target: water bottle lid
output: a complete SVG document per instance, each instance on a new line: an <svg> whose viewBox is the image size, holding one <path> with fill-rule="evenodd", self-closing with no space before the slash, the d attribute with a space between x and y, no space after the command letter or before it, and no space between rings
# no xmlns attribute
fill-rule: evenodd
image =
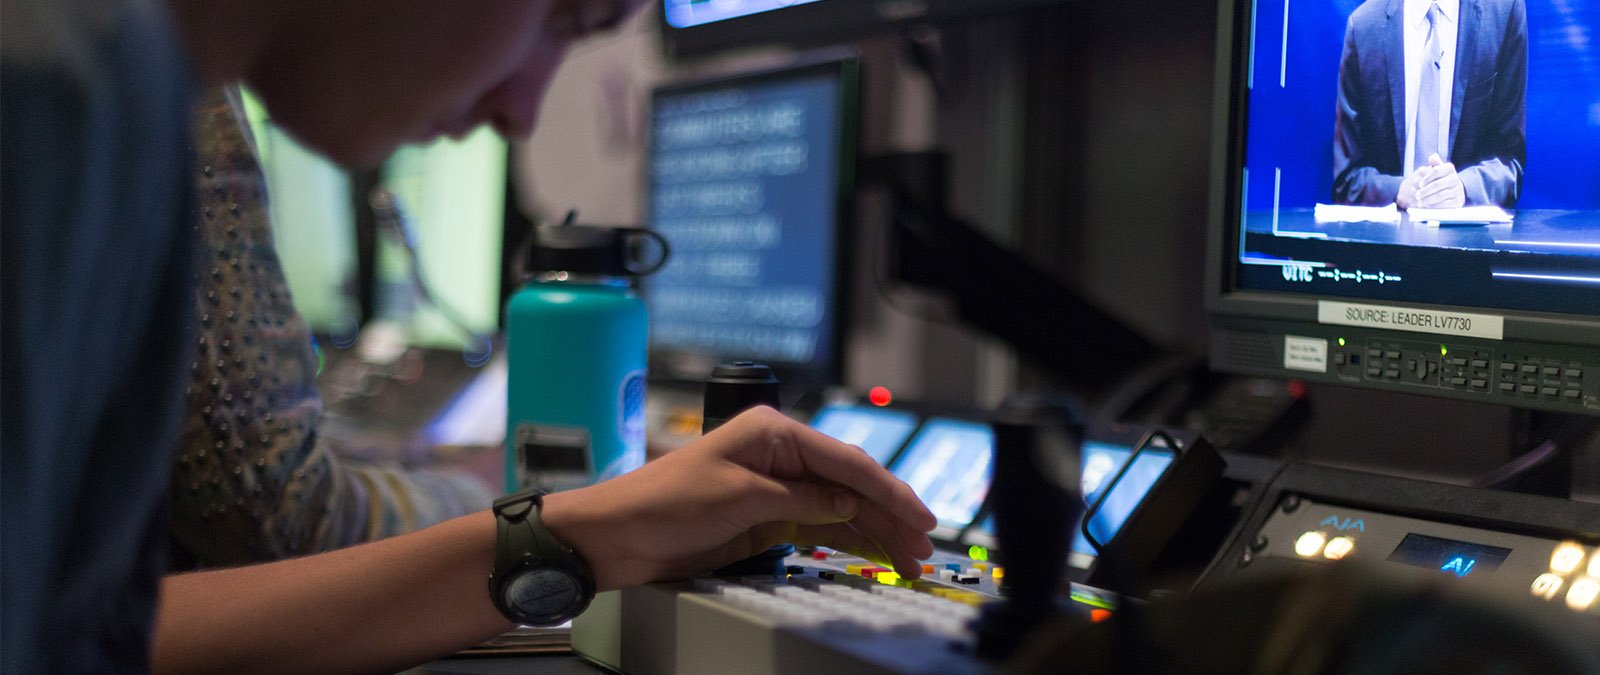
<svg viewBox="0 0 1600 675"><path fill-rule="evenodd" d="M665 264L670 251L666 242L659 234L646 229L574 224L575 212L561 224L537 226L525 262L524 271L529 274L560 271L581 275L621 277L635 277L649 275Z"/></svg>

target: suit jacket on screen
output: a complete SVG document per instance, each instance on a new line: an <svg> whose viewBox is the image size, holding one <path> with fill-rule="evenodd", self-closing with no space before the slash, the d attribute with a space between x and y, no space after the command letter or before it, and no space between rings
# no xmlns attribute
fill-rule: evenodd
<svg viewBox="0 0 1600 675"><path fill-rule="evenodd" d="M1524 0L1461 0L1449 133L1450 159L1459 170L1468 204L1514 206L1519 196L1525 157L1527 60L1527 26ZM1403 0L1366 0L1349 17L1340 65L1334 149L1334 199L1340 203L1378 205L1393 204L1403 178L1406 135L1404 29Z"/></svg>

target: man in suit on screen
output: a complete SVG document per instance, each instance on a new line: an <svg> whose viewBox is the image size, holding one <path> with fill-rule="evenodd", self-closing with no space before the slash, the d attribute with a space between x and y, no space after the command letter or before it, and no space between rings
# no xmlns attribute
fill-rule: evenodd
<svg viewBox="0 0 1600 675"><path fill-rule="evenodd" d="M1439 208L1479 205L1516 206L1523 177L1526 141L1527 25L1524 0L1366 0L1349 16L1341 58L1334 146L1334 199L1341 204Z"/></svg>

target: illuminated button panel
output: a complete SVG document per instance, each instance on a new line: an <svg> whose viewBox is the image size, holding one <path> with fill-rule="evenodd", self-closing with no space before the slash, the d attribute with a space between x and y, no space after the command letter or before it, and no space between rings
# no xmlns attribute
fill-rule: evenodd
<svg viewBox="0 0 1600 675"><path fill-rule="evenodd" d="M1292 496L1282 500L1236 563L1244 573L1252 566L1269 567L1268 558L1323 565L1349 559L1425 575L1444 575L1503 596L1531 597L1565 606L1575 611L1600 615L1600 542L1551 539L1456 525L1338 506Z"/></svg>
<svg viewBox="0 0 1600 675"><path fill-rule="evenodd" d="M1600 610L1600 547L1589 547L1573 541L1566 541L1556 545L1550 555L1549 571L1539 575L1531 585L1530 592L1534 597L1553 602L1559 601L1575 611L1585 611Z"/></svg>

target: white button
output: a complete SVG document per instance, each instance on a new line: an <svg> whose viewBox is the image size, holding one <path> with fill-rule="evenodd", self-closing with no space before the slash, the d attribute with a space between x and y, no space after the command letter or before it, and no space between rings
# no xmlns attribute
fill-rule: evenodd
<svg viewBox="0 0 1600 675"><path fill-rule="evenodd" d="M1600 578L1600 548L1591 554L1587 570L1588 576L1596 578Z"/></svg>
<svg viewBox="0 0 1600 675"><path fill-rule="evenodd" d="M1572 542L1564 542L1554 550L1551 560L1551 571L1561 575L1568 575L1576 571L1584 559L1586 551L1580 546Z"/></svg>
<svg viewBox="0 0 1600 675"><path fill-rule="evenodd" d="M1318 531L1309 531L1302 534L1295 542L1295 550L1296 554L1302 557L1312 557L1321 552L1327 540L1326 536L1322 533Z"/></svg>
<svg viewBox="0 0 1600 675"><path fill-rule="evenodd" d="M1563 578L1553 573L1545 573L1536 578L1531 587L1531 592L1535 597L1539 597L1545 600L1551 600L1558 594L1564 582Z"/></svg>
<svg viewBox="0 0 1600 675"><path fill-rule="evenodd" d="M1328 541L1322 552L1323 556L1330 560L1340 560L1348 555L1355 547L1355 541L1349 537L1339 536L1333 538Z"/></svg>
<svg viewBox="0 0 1600 675"><path fill-rule="evenodd" d="M1600 580L1590 577L1583 577L1573 581L1569 589L1566 598L1567 605L1574 610L1585 611L1594 606L1596 600L1600 595Z"/></svg>

